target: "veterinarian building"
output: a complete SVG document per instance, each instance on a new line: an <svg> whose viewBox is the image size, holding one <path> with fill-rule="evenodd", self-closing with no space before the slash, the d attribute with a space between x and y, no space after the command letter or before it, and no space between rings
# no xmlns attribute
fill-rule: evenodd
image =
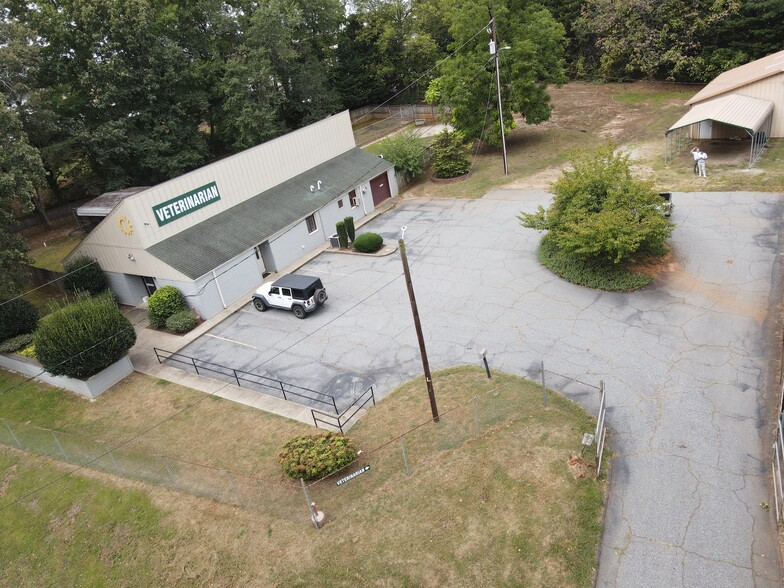
<svg viewBox="0 0 784 588"><path fill-rule="evenodd" d="M385 200L398 194L393 165L356 147L348 110L316 123L153 187L130 190L112 202L111 209L102 208L100 199L83 207L92 219L105 215L69 257L83 254L98 260L120 304L137 305L158 288L168 284L177 287L200 316L207 319L260 285L266 273L279 271L326 242L335 231L335 223L350 215L358 222Z"/></svg>

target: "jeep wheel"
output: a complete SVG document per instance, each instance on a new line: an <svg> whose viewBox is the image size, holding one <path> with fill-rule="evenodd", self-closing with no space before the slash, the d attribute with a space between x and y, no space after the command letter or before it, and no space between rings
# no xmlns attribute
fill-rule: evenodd
<svg viewBox="0 0 784 588"><path fill-rule="evenodd" d="M303 307L299 306L295 306L291 308L293 313L298 319L304 319L306 315L306 313Z"/></svg>
<svg viewBox="0 0 784 588"><path fill-rule="evenodd" d="M256 298L253 300L253 304L256 310L262 312L267 311L268 307L262 299Z"/></svg>
<svg viewBox="0 0 784 588"><path fill-rule="evenodd" d="M316 296L315 296L317 304L321 305L325 304L324 303L327 299L327 294L325 290L321 289L316 292Z"/></svg>

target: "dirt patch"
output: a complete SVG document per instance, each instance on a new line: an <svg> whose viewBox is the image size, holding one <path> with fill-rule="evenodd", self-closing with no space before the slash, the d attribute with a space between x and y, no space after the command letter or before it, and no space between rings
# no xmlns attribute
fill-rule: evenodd
<svg viewBox="0 0 784 588"><path fill-rule="evenodd" d="M6 472L3 478L2 484L0 484L0 497L4 496L7 491L9 485L11 480L12 479L17 468L17 464L12 464Z"/></svg>

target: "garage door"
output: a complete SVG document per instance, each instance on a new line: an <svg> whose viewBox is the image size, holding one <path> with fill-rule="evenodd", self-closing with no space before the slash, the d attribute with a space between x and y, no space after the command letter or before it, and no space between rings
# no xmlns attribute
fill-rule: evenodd
<svg viewBox="0 0 784 588"><path fill-rule="evenodd" d="M376 206L385 200L391 197L391 193L388 180L387 174L385 171L384 173L370 180L371 191L373 199L374 206Z"/></svg>

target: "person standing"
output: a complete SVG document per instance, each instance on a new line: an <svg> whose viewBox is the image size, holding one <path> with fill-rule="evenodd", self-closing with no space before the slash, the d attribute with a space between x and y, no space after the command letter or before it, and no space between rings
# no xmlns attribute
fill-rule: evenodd
<svg viewBox="0 0 784 588"><path fill-rule="evenodd" d="M699 171L698 166L702 153L699 147L694 147L691 151L694 161L694 166L693 171L694 175L698 175Z"/></svg>
<svg viewBox="0 0 784 588"><path fill-rule="evenodd" d="M700 151L700 157L697 162L699 174L699 177L703 177L707 178L706 169L706 160L708 156L704 151Z"/></svg>

